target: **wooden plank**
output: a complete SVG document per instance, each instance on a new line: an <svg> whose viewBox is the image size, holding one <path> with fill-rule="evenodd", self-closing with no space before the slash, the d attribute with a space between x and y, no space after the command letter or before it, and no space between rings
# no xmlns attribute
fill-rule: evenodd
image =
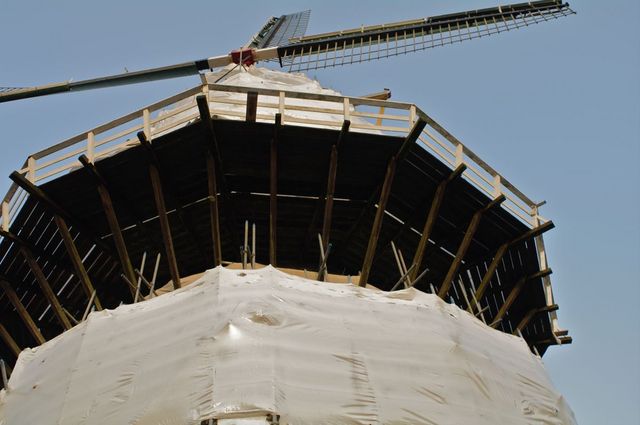
<svg viewBox="0 0 640 425"><path fill-rule="evenodd" d="M78 158L81 163L89 172L95 180L96 185L105 216L107 220L118 255L124 275L133 283L136 279L133 268L124 239L112 201L104 180L94 165L88 159L84 154ZM135 288L129 288L133 297L135 294Z"/></svg>
<svg viewBox="0 0 640 425"><path fill-rule="evenodd" d="M277 201L277 184L278 172L277 167L278 161L277 157L278 153L278 142L282 116L278 113L275 117L274 133L270 145L270 201L269 224L269 261L271 265L276 266L277 264Z"/></svg>
<svg viewBox="0 0 640 425"><path fill-rule="evenodd" d="M338 154L336 145L333 145L332 148L330 158L326 192L324 213L321 240L321 247L324 252L327 252L329 244L333 207L335 188L335 183L336 179ZM320 268L317 279L323 281L325 278L325 274L326 268Z"/></svg>
<svg viewBox="0 0 640 425"><path fill-rule="evenodd" d="M505 301L494 318L492 325L494 327L501 321L509 309L516 300L519 295L527 282L532 280L550 275L553 272L548 268L537 272L531 275L526 276L517 281L517 282L514 286L505 300Z"/></svg>
<svg viewBox="0 0 640 425"><path fill-rule="evenodd" d="M206 156L207 177L208 185L208 195L210 215L211 236L212 238L214 262L214 266L218 266L222 264L222 253L220 232L219 219L219 215L217 190L217 183L215 161L212 153L208 149Z"/></svg>
<svg viewBox="0 0 640 425"><path fill-rule="evenodd" d="M6 279L6 278L0 276L0 286L9 300L16 310L18 314L29 331L39 345L43 344L46 340L35 323L33 319L22 303L14 290Z"/></svg>
<svg viewBox="0 0 640 425"><path fill-rule="evenodd" d="M54 220L61 236L71 262L74 268L76 276L79 280L88 299L95 290L80 256L65 220L60 216L54 213ZM96 295L94 302L97 311L102 310L102 306L100 301Z"/></svg>
<svg viewBox="0 0 640 425"><path fill-rule="evenodd" d="M516 238L501 245L496 252L482 279L480 284L477 289L472 302L475 308L476 299L479 303L484 295L502 259L509 247L525 240L527 240L540 235L545 232L554 228L554 222L549 221L533 229L529 230ZM472 312L474 308L470 308L469 311Z"/></svg>
<svg viewBox="0 0 640 425"><path fill-rule="evenodd" d="M148 167L157 212L166 256L174 290L181 287L181 283L169 220L168 219L159 169L158 161L148 140L143 132L139 132L138 137L139 141L146 149L149 158Z"/></svg>
<svg viewBox="0 0 640 425"><path fill-rule="evenodd" d="M536 315L545 312L557 311L560 307L556 304L550 306L546 306L539 308L534 308L528 311L518 324L513 334L517 334L517 333L522 331Z"/></svg>
<svg viewBox="0 0 640 425"><path fill-rule="evenodd" d="M49 303L56 317L65 330L71 329L72 326L63 310L61 305L57 297L53 291L42 270L30 250L23 245L20 248L21 253L28 264L45 297Z"/></svg>
<svg viewBox="0 0 640 425"><path fill-rule="evenodd" d="M475 212L466 230L462 241L457 251L454 259L443 281L439 290L438 295L444 300L455 277L478 228L482 217L485 213L498 206L505 200L505 196L501 194L497 197L489 202L486 206Z"/></svg>
<svg viewBox="0 0 640 425"><path fill-rule="evenodd" d="M17 358L22 351L11 335L4 326L0 322L0 337L2 338L6 345L15 356Z"/></svg>
<svg viewBox="0 0 640 425"><path fill-rule="evenodd" d="M256 118L258 102L258 93L253 91L247 92L246 107L246 122L255 122Z"/></svg>
<svg viewBox="0 0 640 425"><path fill-rule="evenodd" d="M415 144L422 132L426 125L426 121L421 118L419 118L414 124L411 130L403 142L396 156L396 161L401 162L405 159L408 154L410 150Z"/></svg>
<svg viewBox="0 0 640 425"><path fill-rule="evenodd" d="M386 207L391 191L396 168L396 158L394 155L391 159L388 165L383 184L376 214L370 235L362 266L359 285L363 287L366 286L370 273L376 249L380 231L382 227L383 219Z"/></svg>
<svg viewBox="0 0 640 425"><path fill-rule="evenodd" d="M411 265L415 265L409 277L411 282L415 280L422 264L425 252L428 245L428 241L431 235L443 201L447 185L462 174L466 168L465 164L460 164L456 169L451 172L449 176L438 184L437 188L428 213L424 228Z"/></svg>

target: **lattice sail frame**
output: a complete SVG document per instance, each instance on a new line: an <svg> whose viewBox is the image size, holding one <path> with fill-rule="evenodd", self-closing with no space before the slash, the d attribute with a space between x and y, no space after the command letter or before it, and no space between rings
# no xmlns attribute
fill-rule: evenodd
<svg viewBox="0 0 640 425"><path fill-rule="evenodd" d="M512 30L574 14L567 3L551 0L500 7L440 16L392 24L364 27L356 29L299 38L290 45L278 48L278 55L282 66L291 72L298 72L363 62L400 55L461 42Z"/></svg>

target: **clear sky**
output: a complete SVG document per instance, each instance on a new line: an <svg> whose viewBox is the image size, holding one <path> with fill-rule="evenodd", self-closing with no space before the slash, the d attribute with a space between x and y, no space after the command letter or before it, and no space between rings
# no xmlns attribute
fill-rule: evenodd
<svg viewBox="0 0 640 425"><path fill-rule="evenodd" d="M573 345L550 348L544 360L557 388L566 396L580 424L640 424L640 324L638 303L640 299L640 172L640 1L585 1L571 3L578 15L522 30L397 58L310 73L326 86L353 96L391 88L394 100L416 103L534 200L548 200L541 214L554 220L557 228L545 236L561 325L571 330ZM212 1L51 1L2 0L0 7L0 86L20 86L92 77L220 55L242 45L271 16L312 8L308 34L498 5L495 0L349 2L332 0L316 1L222 2ZM6 176L23 163L28 154L199 83L197 77L188 79L65 95L0 105L0 174ZM4 193L9 185L9 177L0 179L0 192Z"/></svg>

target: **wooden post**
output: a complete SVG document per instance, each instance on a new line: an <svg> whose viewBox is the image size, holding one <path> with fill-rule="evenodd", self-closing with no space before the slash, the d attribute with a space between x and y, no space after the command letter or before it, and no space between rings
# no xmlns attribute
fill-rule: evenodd
<svg viewBox="0 0 640 425"><path fill-rule="evenodd" d="M416 265L410 275L411 281L415 280L421 266L428 243L429 238L430 238L443 201L447 185L462 174L466 169L466 165L462 164L452 171L449 176L438 184L437 188L428 213L423 232L414 256L412 264Z"/></svg>
<svg viewBox="0 0 640 425"><path fill-rule="evenodd" d="M22 350L20 348L5 327L0 322L0 336L3 340L7 346L15 356L17 358Z"/></svg>
<svg viewBox="0 0 640 425"><path fill-rule="evenodd" d="M480 223L482 217L485 213L501 204L505 199L505 195L501 195L491 200L487 205L476 212L473 216L465 232L462 242L457 251L454 259L441 285L438 295L444 299L450 288L451 284L457 273Z"/></svg>
<svg viewBox="0 0 640 425"><path fill-rule="evenodd" d="M338 159L337 147L333 144L331 151L328 175L325 202L324 214L322 230L322 239L323 249L326 250L329 242L332 217L333 206L337 168L337 157Z"/></svg>
<svg viewBox="0 0 640 425"><path fill-rule="evenodd" d="M527 282L537 278L541 278L549 275L553 272L548 268L537 272L531 275L523 277L516 283L498 312L493 320L492 327L495 327L503 318L508 310L512 305L515 301Z"/></svg>
<svg viewBox="0 0 640 425"><path fill-rule="evenodd" d="M209 204L210 214L211 234L213 246L214 266L221 266L222 260L221 241L220 234L218 200L217 191L216 171L215 162L212 152L208 149L206 157L206 161L208 182Z"/></svg>
<svg viewBox="0 0 640 425"><path fill-rule="evenodd" d="M58 228L58 230L62 238L69 257L74 268L76 276L79 279L88 300L94 291L94 288L80 256L74 241L71 235L68 227L65 221L61 216L54 214L54 220ZM102 306L97 295L94 300L96 308L98 311L102 310Z"/></svg>
<svg viewBox="0 0 640 425"><path fill-rule="evenodd" d="M476 292L473 298L474 307L476 302L480 302L484 295L488 286L496 271L499 264L509 247L525 240L527 240L542 234L543 233L554 228L553 221L549 221L528 231L516 238L501 245L498 249L492 261L488 267ZM469 311L472 312L473 308L470 308Z"/></svg>
<svg viewBox="0 0 640 425"><path fill-rule="evenodd" d="M369 276L374 257L386 207L391 191L396 168L396 158L394 155L391 159L388 165L378 205L378 207L371 231L367 248L363 262L359 283L362 287L366 286Z"/></svg>
<svg viewBox="0 0 640 425"><path fill-rule="evenodd" d="M0 285L9 300L14 307L31 334L39 345L44 343L46 340L30 315L22 303L14 290L6 280L2 277L0 277Z"/></svg>
<svg viewBox="0 0 640 425"><path fill-rule="evenodd" d="M80 155L79 160L83 166L87 169L94 179L97 187L98 192L103 208L118 254L123 272L130 282L135 282L135 277L131 261L129 257L127 249L110 195L104 180L96 168L94 164L90 163L88 159L85 155ZM135 288L130 288L133 297L135 294Z"/></svg>
<svg viewBox="0 0 640 425"><path fill-rule="evenodd" d="M277 264L276 258L277 252L277 179L278 175L277 166L277 147L281 122L281 115L276 113L275 120L274 133L270 147L270 203L269 226L269 261L271 265L275 267Z"/></svg>
<svg viewBox="0 0 640 425"><path fill-rule="evenodd" d="M158 160L151 145L143 132L139 132L137 135L140 142L146 149L149 157L148 168L161 230L162 237L169 269L174 289L181 288L180 278L171 231L171 229L167 214L159 168Z"/></svg>
<svg viewBox="0 0 640 425"><path fill-rule="evenodd" d="M20 246L20 250L30 268L44 295L58 320L65 330L71 329L72 326L63 310L61 305L57 297L53 291L42 270L30 250L24 246Z"/></svg>
<svg viewBox="0 0 640 425"><path fill-rule="evenodd" d="M251 91L247 93L246 110L246 122L255 122L257 115L258 93Z"/></svg>

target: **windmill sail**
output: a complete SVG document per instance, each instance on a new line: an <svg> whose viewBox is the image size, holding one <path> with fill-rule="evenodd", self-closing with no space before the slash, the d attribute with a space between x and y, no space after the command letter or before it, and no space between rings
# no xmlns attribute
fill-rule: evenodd
<svg viewBox="0 0 640 425"><path fill-rule="evenodd" d="M271 18L258 34L254 38L250 44L250 47L260 49L288 44L292 38L298 38L304 36L308 25L311 11L307 10L291 14L283 15L278 18Z"/></svg>
<svg viewBox="0 0 640 425"><path fill-rule="evenodd" d="M538 1L437 16L416 20L371 26L298 38L290 45L278 47L278 54L281 65L291 71L302 71L368 61L419 51L434 47L447 45L524 27L575 13L568 4L558 0L543 0Z"/></svg>

